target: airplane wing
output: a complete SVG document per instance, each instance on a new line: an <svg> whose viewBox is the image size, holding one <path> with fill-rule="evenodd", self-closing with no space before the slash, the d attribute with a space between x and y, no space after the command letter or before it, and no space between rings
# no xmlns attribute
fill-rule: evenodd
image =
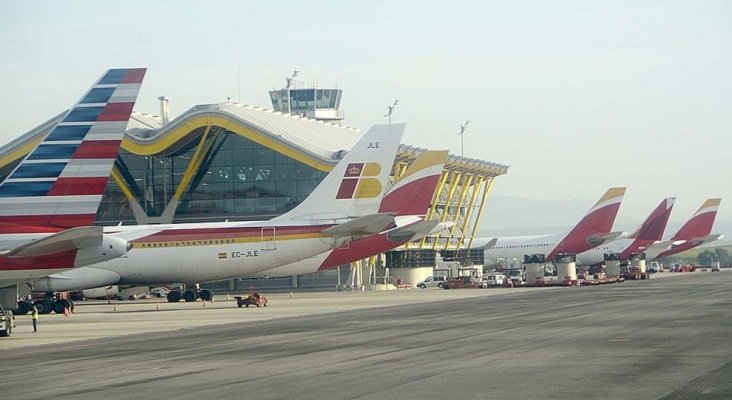
<svg viewBox="0 0 732 400"><path fill-rule="evenodd" d="M336 237L341 237L376 234L380 233L390 225L394 224L395 218L391 213L378 213L364 216L324 229L322 232Z"/></svg>
<svg viewBox="0 0 732 400"><path fill-rule="evenodd" d="M61 253L69 251L81 249L87 247L97 246L101 244L103 232L102 227L96 226L87 226L68 229L32 242L27 243L5 252L1 255L8 257L34 257Z"/></svg>
<svg viewBox="0 0 732 400"><path fill-rule="evenodd" d="M623 237L627 237L627 232L611 232L601 235L591 235L587 237L587 243L595 247Z"/></svg>

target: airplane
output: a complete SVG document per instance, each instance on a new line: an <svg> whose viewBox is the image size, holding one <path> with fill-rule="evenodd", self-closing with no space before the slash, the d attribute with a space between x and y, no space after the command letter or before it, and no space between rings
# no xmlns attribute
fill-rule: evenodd
<svg viewBox="0 0 732 400"><path fill-rule="evenodd" d="M675 201L675 197L670 197L663 200L652 212L638 229L628 238L620 238L600 246L595 247L587 251L577 254L576 261L576 265L593 265L603 263L605 253L615 253L620 255L620 261L628 261L633 253L638 254L650 246L661 241Z"/></svg>
<svg viewBox="0 0 732 400"><path fill-rule="evenodd" d="M695 247L720 239L724 236L720 234L710 234L721 202L721 198L711 198L706 200L698 210L692 216L676 233L670 240L658 243L645 250L647 261L668 256L686 251Z"/></svg>
<svg viewBox="0 0 732 400"><path fill-rule="evenodd" d="M133 107L146 71L144 68L109 69L102 76L63 117L61 121L51 128L48 135L28 154L0 184L0 286L5 304L12 300L6 307L14 309L17 304L17 284L73 268L102 262L122 256L132 247L122 238L103 233L102 227L92 225L114 163Z"/></svg>
<svg viewBox="0 0 732 400"><path fill-rule="evenodd" d="M323 253L363 236L377 234L396 222L392 213L382 213L378 211L405 125L401 124L373 125L306 199L293 209L268 221L257 221L194 223L105 227L105 233L126 239L134 245L125 257L48 276L34 282L35 289L48 292L104 287L112 285L138 285L199 282L207 282L242 276L273 268ZM210 300L210 293L201 293L201 299ZM197 293L191 292L194 301Z"/></svg>
<svg viewBox="0 0 732 400"><path fill-rule="evenodd" d="M424 221L425 214L429 207L448 155L448 151L425 151L419 155L384 197L378 212L387 213L394 213L397 225L376 235L368 236L327 252L289 264L250 275L245 277L283 277L311 273L340 266L391 250L408 242L419 239L431 233L444 230L445 224L438 221Z"/></svg>
<svg viewBox="0 0 732 400"><path fill-rule="evenodd" d="M626 187L615 187L609 189L597 202L570 232L562 234L531 236L499 237L476 239L474 248L484 247L485 251L485 265L496 265L499 259L517 259L522 260L525 254L544 254L546 260L553 260L559 253L569 253L578 254L618 238L625 234L624 232L610 232L625 193Z"/></svg>

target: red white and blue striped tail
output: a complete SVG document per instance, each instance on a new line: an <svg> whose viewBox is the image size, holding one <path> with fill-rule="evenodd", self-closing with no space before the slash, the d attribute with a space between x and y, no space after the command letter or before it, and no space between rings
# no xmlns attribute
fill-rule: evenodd
<svg viewBox="0 0 732 400"><path fill-rule="evenodd" d="M0 223L28 226L44 226L66 228L92 225L113 166L146 70L142 68L127 69L109 69L49 133L45 139L39 143L0 185Z"/></svg>

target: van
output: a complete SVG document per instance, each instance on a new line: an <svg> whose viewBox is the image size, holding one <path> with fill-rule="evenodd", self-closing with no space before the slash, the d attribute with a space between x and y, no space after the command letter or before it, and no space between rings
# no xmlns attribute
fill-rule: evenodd
<svg viewBox="0 0 732 400"><path fill-rule="evenodd" d="M443 288L443 284L447 281L446 280L444 276L430 276L425 279L417 284L416 286L423 289L429 287L436 287Z"/></svg>
<svg viewBox="0 0 732 400"><path fill-rule="evenodd" d="M479 287L483 288L503 286L507 278L506 275L498 273L493 273L485 275Z"/></svg>

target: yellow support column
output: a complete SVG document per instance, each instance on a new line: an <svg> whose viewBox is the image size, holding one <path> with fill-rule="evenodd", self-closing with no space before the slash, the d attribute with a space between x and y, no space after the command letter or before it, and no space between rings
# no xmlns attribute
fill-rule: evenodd
<svg viewBox="0 0 732 400"><path fill-rule="evenodd" d="M195 151L187 167L176 191L174 197L178 200L180 200L184 192L191 180L195 171L198 169L203 159L201 156L202 150L208 135L213 125L208 125L205 130ZM205 154L211 146L209 145L203 153Z"/></svg>
<svg viewBox="0 0 732 400"><path fill-rule="evenodd" d="M492 188L493 182L495 178L492 177L487 180L485 184L484 192L482 198L481 204L479 208L473 228L471 233L471 237L468 245L468 249L472 247L472 243L475 237L476 232L483 212L486 200Z"/></svg>
<svg viewBox="0 0 732 400"><path fill-rule="evenodd" d="M121 175L117 167L113 167L111 172L111 176L120 189L123 194L128 201L137 201Z"/></svg>
<svg viewBox="0 0 732 400"><path fill-rule="evenodd" d="M450 185L450 189L446 198L444 211L442 217L440 218L440 222L445 222L449 213L448 210L453 197L459 181L462 176L462 172L454 172L450 175L452 176L452 181ZM438 240L436 240L432 247L432 250L436 250Z"/></svg>
<svg viewBox="0 0 732 400"><path fill-rule="evenodd" d="M453 218L456 223L456 225L454 225L450 228L449 233L444 249L447 250L449 246L458 222L458 218L466 196L469 188L472 182L474 175L472 174L466 174L463 178L463 188L462 186L460 197L455 209L454 217Z"/></svg>
<svg viewBox="0 0 732 400"><path fill-rule="evenodd" d="M472 215L472 212L475 202L480 191L480 188L485 180L485 176L480 176L477 183L473 183L473 192L471 198L461 230L462 234L458 241L457 250L461 248L465 238L465 233Z"/></svg>
<svg viewBox="0 0 732 400"><path fill-rule="evenodd" d="M427 214L425 220L432 220L433 216L434 216L440 195L444 189L447 178L449 176L449 172L443 171L440 178L438 185L434 193L430 209ZM426 237L422 238L418 247L419 249L423 248L426 241Z"/></svg>

